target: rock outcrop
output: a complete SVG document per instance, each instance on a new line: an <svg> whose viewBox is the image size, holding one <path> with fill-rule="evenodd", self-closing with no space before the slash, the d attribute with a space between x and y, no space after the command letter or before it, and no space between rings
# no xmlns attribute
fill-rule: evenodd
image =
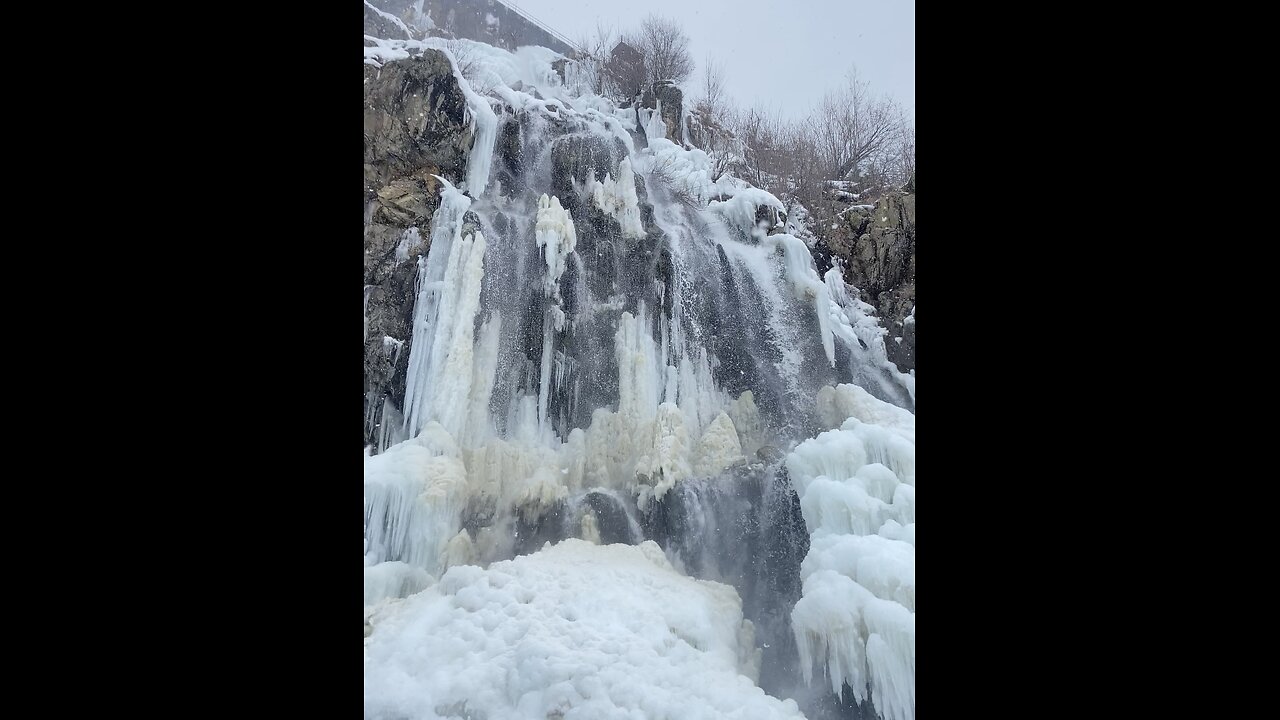
<svg viewBox="0 0 1280 720"><path fill-rule="evenodd" d="M365 213L364 306L365 444L378 445L385 407L394 409L388 422L398 424L405 393L405 377L410 349L418 254L426 255L430 236L430 220L440 201L437 175L456 183L464 178L473 136L467 122L465 97L443 52L428 50L420 57L388 63L380 69L366 64L364 86L364 153Z"/></svg>
<svg viewBox="0 0 1280 720"><path fill-rule="evenodd" d="M661 103L661 116L667 128L667 138L678 144L682 144L684 140L680 119L683 111L683 94L679 87L669 84L657 84L654 89L657 100Z"/></svg>
<svg viewBox="0 0 1280 720"><path fill-rule="evenodd" d="M915 345L914 323L916 251L915 236L915 193L896 191L882 198L870 209L854 205L841 216L835 228L826 233L825 244L831 255L843 260L845 282L859 289L863 300L873 305L888 331L885 344L889 359L904 372L914 369Z"/></svg>
<svg viewBox="0 0 1280 720"><path fill-rule="evenodd" d="M420 39L421 35L415 36L409 25L398 16L405 8L397 7L408 3L383 0L366 1L364 7L364 35L380 38L409 39ZM400 12L394 12L397 8Z"/></svg>

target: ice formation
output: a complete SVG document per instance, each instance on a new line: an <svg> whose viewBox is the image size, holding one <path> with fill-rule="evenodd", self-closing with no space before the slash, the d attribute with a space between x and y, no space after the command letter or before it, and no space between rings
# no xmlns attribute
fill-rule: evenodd
<svg viewBox="0 0 1280 720"><path fill-rule="evenodd" d="M819 392L819 411L824 423L840 425L798 445L787 459L788 470L797 487L806 524L812 533L810 549L801 566L804 594L792 610L792 625L806 682L811 681L814 666L824 669L833 692L841 695L846 684L860 702L870 699L884 720L913 720L915 715L914 415L875 398L856 385L844 384Z"/></svg>
<svg viewBox="0 0 1280 720"><path fill-rule="evenodd" d="M406 410L410 435L414 435L430 420L437 420L450 435L455 437L463 430L467 412L475 405L469 403L472 384L474 349L474 321L479 305L486 242L482 232L466 223L465 216L472 202L442 178L438 178L442 184L442 201L434 219L432 252L419 259L418 297L414 313L414 341L410 352Z"/></svg>
<svg viewBox="0 0 1280 720"><path fill-rule="evenodd" d="M721 412L708 426L698 443L694 472L701 476L714 476L734 464L745 461L737 431L732 420L727 413Z"/></svg>
<svg viewBox="0 0 1280 720"><path fill-rule="evenodd" d="M467 497L466 469L457 447L441 426L433 422L414 440L401 443L365 460L366 546L366 565L389 561L404 562L434 575L441 566L440 554L455 531L455 519L460 512Z"/></svg>
<svg viewBox="0 0 1280 720"><path fill-rule="evenodd" d="M596 207L609 214L619 221L624 237L637 238L644 236L644 231L641 221L634 176L629 158L624 158L618 168L618 178L616 182L609 173L603 182L597 182L593 176L589 179L588 190Z"/></svg>
<svg viewBox="0 0 1280 720"><path fill-rule="evenodd" d="M803 234L777 198L726 172L715 179L707 152L670 143L659 111L619 108L606 98L574 91L550 65L560 56L542 47L507 52L481 43L366 39L365 61L377 66L433 48L446 51L465 97L474 139L464 179L440 179L440 203L429 228L407 230L396 253L402 261L419 255L411 338L383 338L384 347L406 372L404 408L384 400L380 440L365 458L366 710L368 717L802 717L795 703L766 695L755 682L781 697L823 673L836 694L848 688L888 720L914 719L914 414L914 376L899 374L883 353L884 330L837 269L819 277ZM789 645L792 659L759 664L781 650L754 639L756 631ZM763 553L768 575L748 578L747 552ZM770 622L744 622L743 607ZM690 574L734 582L737 588L694 578Z"/></svg>
<svg viewBox="0 0 1280 720"><path fill-rule="evenodd" d="M545 285L547 298L554 299L558 305L560 301L559 279L565 270L567 257L574 251L576 243L576 234L572 218L563 208L556 197L549 197L545 194L540 197L536 225L536 239L538 247L543 250L543 256L548 268Z"/></svg>

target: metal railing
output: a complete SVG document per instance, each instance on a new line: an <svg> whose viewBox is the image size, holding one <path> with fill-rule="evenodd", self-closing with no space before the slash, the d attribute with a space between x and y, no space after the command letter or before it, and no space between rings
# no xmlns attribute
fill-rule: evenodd
<svg viewBox="0 0 1280 720"><path fill-rule="evenodd" d="M526 10L518 6L511 0L498 0L498 2L504 5L517 14L535 26L547 33L567 46L579 54L583 51L575 43L562 34L556 31L546 24L535 17Z"/></svg>

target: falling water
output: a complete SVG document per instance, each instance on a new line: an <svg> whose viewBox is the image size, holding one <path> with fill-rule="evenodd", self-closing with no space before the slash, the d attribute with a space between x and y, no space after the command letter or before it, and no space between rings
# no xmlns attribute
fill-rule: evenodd
<svg viewBox="0 0 1280 720"><path fill-rule="evenodd" d="M476 137L465 182L441 181L441 205L432 219L430 253L420 257L404 409L385 407L382 422L399 426L384 432L366 474L367 534L372 562L405 562L435 574L450 563L446 549L465 544L465 555L482 564L530 552L572 536L604 544L656 540L678 570L736 587L765 654L759 684L773 695L799 694L800 668L789 613L801 595L800 565L811 543L782 455L797 443L833 426L817 412L820 387L854 382L882 400L913 410L913 386L884 359L882 332L836 274L819 277L804 242L783 232L785 217L777 198L731 178L710 182L706 154L670 143L658 113L636 113L597 97L575 98L546 76L542 84L494 82L493 97L480 97L463 81ZM408 469L410 455L429 464L437 474Z"/></svg>

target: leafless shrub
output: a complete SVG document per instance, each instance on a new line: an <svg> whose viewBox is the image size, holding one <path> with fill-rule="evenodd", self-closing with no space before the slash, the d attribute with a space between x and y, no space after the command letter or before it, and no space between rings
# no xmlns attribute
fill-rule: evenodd
<svg viewBox="0 0 1280 720"><path fill-rule="evenodd" d="M612 27L597 23L595 33L585 33L578 38L577 44L580 52L575 61L576 69L574 73L571 88L576 93L588 92L603 96L612 93L609 74L606 70L612 49L616 44L616 37Z"/></svg>
<svg viewBox="0 0 1280 720"><path fill-rule="evenodd" d="M665 158L654 163L647 175L650 180L659 182L665 187L675 201L680 204L695 210L699 210L704 206L700 197L690 191L679 175L675 171L674 165L670 159Z"/></svg>
<svg viewBox="0 0 1280 720"><path fill-rule="evenodd" d="M819 151L835 179L858 178L866 162L884 165L884 154L894 149L905 126L904 115L900 107L887 97L875 95L870 91L869 83L859 78L855 69L847 74L844 86L825 94L812 121Z"/></svg>
<svg viewBox="0 0 1280 720"><path fill-rule="evenodd" d="M472 46L464 40L454 38L446 40L446 46L453 55L460 73L476 93L482 95L488 94L493 89L494 85L489 73L484 71L481 66L479 56L472 50Z"/></svg>
<svg viewBox="0 0 1280 720"><path fill-rule="evenodd" d="M689 39L675 20L651 14L643 21L639 30L631 36L629 42L644 54L649 83L665 80L675 83L684 82L692 73L695 65L689 52Z"/></svg>
<svg viewBox="0 0 1280 720"><path fill-rule="evenodd" d="M700 95L693 105L697 110L707 116L718 121L722 118L725 102L725 82L723 65L708 56L704 62L702 79L699 87Z"/></svg>

